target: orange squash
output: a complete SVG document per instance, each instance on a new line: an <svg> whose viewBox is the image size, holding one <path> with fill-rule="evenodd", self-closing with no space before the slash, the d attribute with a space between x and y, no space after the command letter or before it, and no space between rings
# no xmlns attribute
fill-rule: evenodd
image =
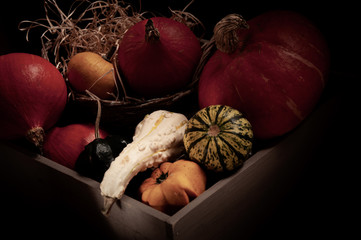
<svg viewBox="0 0 361 240"><path fill-rule="evenodd" d="M172 214L177 211L205 191L206 183L206 176L204 171L197 163L186 160L179 160L173 163L169 162L164 162L152 172L150 178L144 180L139 189L140 191L142 201L152 207L168 214Z"/></svg>

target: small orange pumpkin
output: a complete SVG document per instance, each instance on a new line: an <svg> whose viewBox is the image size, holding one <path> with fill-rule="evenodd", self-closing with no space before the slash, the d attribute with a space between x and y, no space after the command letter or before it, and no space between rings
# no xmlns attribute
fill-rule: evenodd
<svg viewBox="0 0 361 240"><path fill-rule="evenodd" d="M142 201L154 208L166 213L171 214L177 211L205 191L206 183L206 175L204 171L197 163L186 160L178 160L173 163L169 162L164 162L152 172L150 178L144 180L139 189L140 191Z"/></svg>

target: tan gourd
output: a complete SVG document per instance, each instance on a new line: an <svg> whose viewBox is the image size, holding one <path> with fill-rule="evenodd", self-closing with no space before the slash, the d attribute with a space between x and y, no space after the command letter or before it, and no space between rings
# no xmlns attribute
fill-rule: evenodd
<svg viewBox="0 0 361 240"><path fill-rule="evenodd" d="M112 64L104 59L98 54L91 52L82 52L73 56L70 60L68 64L68 68L67 75L69 82L73 90L83 93L87 90L94 94L102 99L111 99L114 92L115 92L116 88L114 69Z"/></svg>

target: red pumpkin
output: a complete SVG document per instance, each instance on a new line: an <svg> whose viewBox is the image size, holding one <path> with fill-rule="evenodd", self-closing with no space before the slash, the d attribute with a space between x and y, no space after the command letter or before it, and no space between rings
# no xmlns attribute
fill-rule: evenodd
<svg viewBox="0 0 361 240"><path fill-rule="evenodd" d="M179 90L187 85L192 79L193 74L199 62L202 52L199 41L190 29L184 24L165 17L155 17L148 20L144 20L132 26L125 34L119 46L118 55L118 62L121 70L124 75L127 82L132 90L144 97L159 97Z"/></svg>
<svg viewBox="0 0 361 240"><path fill-rule="evenodd" d="M86 145L87 145L95 139L95 126L92 124L71 124L61 127L56 126L49 130L46 135L44 143L44 156L58 163L71 169L74 169L77 160L80 154L84 149ZM99 138L105 138L108 134L106 131L99 129Z"/></svg>
<svg viewBox="0 0 361 240"><path fill-rule="evenodd" d="M31 142L41 149L43 144L44 132L54 126L64 111L67 100L67 91L66 84L62 75L55 66L45 59L36 55L25 53L12 53L0 56L0 111L3 115L0 119L0 139L15 139L25 137Z"/></svg>
<svg viewBox="0 0 361 240"><path fill-rule="evenodd" d="M222 50L217 50L204 67L199 83L199 104L201 108L217 104L228 105L242 112L252 124L254 132L256 138L265 139L282 135L295 128L313 109L325 87L329 65L329 54L326 42L317 28L305 17L293 12L285 11L273 11L261 15L246 23L235 15L229 16L215 26L215 38L220 43L216 44ZM234 35L227 39L226 29L232 29L230 33ZM240 41L235 41L235 35ZM232 47L232 43L238 44ZM236 29L231 28L238 25Z"/></svg>

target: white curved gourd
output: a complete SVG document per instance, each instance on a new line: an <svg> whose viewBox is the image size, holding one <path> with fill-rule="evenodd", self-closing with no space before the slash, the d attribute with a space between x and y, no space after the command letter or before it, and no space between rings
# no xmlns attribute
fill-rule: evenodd
<svg viewBox="0 0 361 240"><path fill-rule="evenodd" d="M111 164L109 168L105 173L100 186L101 193L104 198L104 209L101 211L105 214L108 214L111 207L116 200L122 197L128 184L132 178L140 172L152 167L156 167L161 163L166 161L171 158L179 155L184 150L183 141L184 131L188 120L183 114L170 112L163 110L158 110L145 117L137 126L133 138L133 142L127 145L120 154Z"/></svg>

